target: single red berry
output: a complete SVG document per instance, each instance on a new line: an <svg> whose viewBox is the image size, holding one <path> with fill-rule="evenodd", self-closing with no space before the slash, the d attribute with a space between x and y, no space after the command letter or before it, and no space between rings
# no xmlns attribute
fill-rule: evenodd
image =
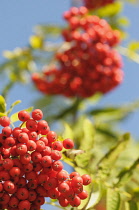
<svg viewBox="0 0 139 210"><path fill-rule="evenodd" d="M18 155L25 155L27 151L27 146L26 145L22 143L18 143L16 149L16 153L17 151Z"/></svg>
<svg viewBox="0 0 139 210"><path fill-rule="evenodd" d="M91 182L91 177L87 174L85 174L81 176L83 180L83 185L89 185Z"/></svg>
<svg viewBox="0 0 139 210"><path fill-rule="evenodd" d="M58 199L59 203L62 207L67 207L69 205L69 201L66 199L65 198L63 195L60 195Z"/></svg>
<svg viewBox="0 0 139 210"><path fill-rule="evenodd" d="M42 158L42 157L41 153L40 153L36 151L35 151L31 153L31 160L35 163L41 162Z"/></svg>
<svg viewBox="0 0 139 210"><path fill-rule="evenodd" d="M69 186L66 182L61 182L58 186L58 188L59 192L63 193L67 193L65 192L69 191L70 187Z"/></svg>
<svg viewBox="0 0 139 210"><path fill-rule="evenodd" d="M51 156L43 156L41 162L42 166L44 167L48 167L52 165L52 160Z"/></svg>
<svg viewBox="0 0 139 210"><path fill-rule="evenodd" d="M71 206L76 207L77 207L81 204L81 200L76 194L75 197L69 202Z"/></svg>
<svg viewBox="0 0 139 210"><path fill-rule="evenodd" d="M62 181L60 182L67 180L69 177L69 175L67 171L63 170L61 170L61 171L57 173L57 177L58 181Z"/></svg>
<svg viewBox="0 0 139 210"><path fill-rule="evenodd" d="M72 187L77 188L83 185L83 181L82 177L78 176L74 176L76 177L73 177L71 181L71 185Z"/></svg>
<svg viewBox="0 0 139 210"><path fill-rule="evenodd" d="M10 199L10 195L6 192L4 192L1 199L0 204L4 205L8 203Z"/></svg>
<svg viewBox="0 0 139 210"><path fill-rule="evenodd" d="M29 131L28 134L29 139L32 140L36 141L37 137L38 137L37 132L33 131Z"/></svg>
<svg viewBox="0 0 139 210"><path fill-rule="evenodd" d="M71 179L76 176L80 176L81 175L77 172L74 172L70 173L70 179Z"/></svg>
<svg viewBox="0 0 139 210"><path fill-rule="evenodd" d="M43 196L37 196L36 200L33 202L38 205L43 205L45 202L45 200Z"/></svg>
<svg viewBox="0 0 139 210"><path fill-rule="evenodd" d="M38 122L38 128L39 132L43 135L46 135L49 131L50 129L47 122L44 120L42 120Z"/></svg>
<svg viewBox="0 0 139 210"><path fill-rule="evenodd" d="M19 120L24 122L30 119L30 116L28 112L24 110L23 110L19 112L18 111L18 116Z"/></svg>
<svg viewBox="0 0 139 210"><path fill-rule="evenodd" d="M32 113L32 118L35 120L41 120L43 117L43 112L39 109L35 109Z"/></svg>
<svg viewBox="0 0 139 210"><path fill-rule="evenodd" d="M28 181L32 181L37 179L37 173L33 171L30 172L25 174L25 177Z"/></svg>
<svg viewBox="0 0 139 210"><path fill-rule="evenodd" d="M53 131L49 131L47 134L48 141L51 143L52 142L56 141L57 137L57 134Z"/></svg>
<svg viewBox="0 0 139 210"><path fill-rule="evenodd" d="M6 116L2 116L4 117L0 117L0 125L4 127L5 127L10 125L10 118Z"/></svg>
<svg viewBox="0 0 139 210"><path fill-rule="evenodd" d="M48 140L46 136L45 138L44 136L39 139L39 140L43 141L45 144L46 147L48 144Z"/></svg>
<svg viewBox="0 0 139 210"><path fill-rule="evenodd" d="M82 192L78 194L78 197L82 200L86 199L88 196L88 192L85 190L82 191Z"/></svg>
<svg viewBox="0 0 139 210"><path fill-rule="evenodd" d="M2 129L2 134L7 137L9 137L11 135L12 131L11 127L9 126L7 126Z"/></svg>
<svg viewBox="0 0 139 210"><path fill-rule="evenodd" d="M18 141L22 143L28 143L29 139L28 134L24 132L20 132L22 133L19 133L18 137Z"/></svg>
<svg viewBox="0 0 139 210"><path fill-rule="evenodd" d="M10 176L8 172L8 171L3 170L3 171L0 172L0 181L5 181L10 180Z"/></svg>
<svg viewBox="0 0 139 210"><path fill-rule="evenodd" d="M59 195L60 197L60 192L55 188L51 189L48 193L49 193L49 197L52 199L58 199Z"/></svg>
<svg viewBox="0 0 139 210"><path fill-rule="evenodd" d="M63 145L65 149L72 149L74 146L74 144L73 140L72 140L69 138L68 138L63 141Z"/></svg>
<svg viewBox="0 0 139 210"><path fill-rule="evenodd" d="M19 201L15 196L11 196L10 199L9 203L8 204L10 207L15 208L18 206Z"/></svg>
<svg viewBox="0 0 139 210"><path fill-rule="evenodd" d="M61 152L57 150L53 150L51 153L51 158L54 160L60 160L62 157L62 153Z"/></svg>
<svg viewBox="0 0 139 210"><path fill-rule="evenodd" d="M5 148L9 148L15 145L16 142L14 138L12 137L7 137L4 142L4 146Z"/></svg>
<svg viewBox="0 0 139 210"><path fill-rule="evenodd" d="M16 195L19 200L23 200L27 199L29 195L29 191L25 188L19 188L16 193Z"/></svg>
<svg viewBox="0 0 139 210"><path fill-rule="evenodd" d="M45 143L43 141L39 140L37 141L36 142L36 151L40 152L44 150L45 148Z"/></svg>
<svg viewBox="0 0 139 210"><path fill-rule="evenodd" d="M7 158L3 160L3 166L6 170L10 170L13 166L13 164L14 164L12 159L8 158Z"/></svg>
<svg viewBox="0 0 139 210"><path fill-rule="evenodd" d="M26 128L30 131L37 131L38 129L38 124L34 119L30 119L26 121Z"/></svg>
<svg viewBox="0 0 139 210"><path fill-rule="evenodd" d="M13 189L14 191L15 186L14 183L8 180L4 182L3 186L4 190L8 192L9 194Z"/></svg>
<svg viewBox="0 0 139 210"><path fill-rule="evenodd" d="M20 188L25 186L27 181L24 177L20 177L17 183L17 184Z"/></svg>
<svg viewBox="0 0 139 210"><path fill-rule="evenodd" d="M46 155L50 156L51 154L51 148L49 146L45 146L45 149L41 152L42 156L48 156Z"/></svg>
<svg viewBox="0 0 139 210"><path fill-rule="evenodd" d="M63 165L61 161L57 160L59 161L54 161L52 164L52 166L53 170L57 171L61 171L63 169Z"/></svg>
<svg viewBox="0 0 139 210"><path fill-rule="evenodd" d="M31 204L28 200L22 200L24 201L20 201L18 205L18 209L23 210L30 210Z"/></svg>
<svg viewBox="0 0 139 210"><path fill-rule="evenodd" d="M52 143L52 148L53 150L57 150L61 151L63 148L63 143L60 141L56 141Z"/></svg>
<svg viewBox="0 0 139 210"><path fill-rule="evenodd" d="M18 138L18 136L22 131L23 130L19 127L17 127L13 129L12 134L14 138Z"/></svg>
<svg viewBox="0 0 139 210"><path fill-rule="evenodd" d="M29 140L26 145L27 145L27 149L28 151L32 151L36 150L36 146L37 147L35 142L33 140Z"/></svg>
<svg viewBox="0 0 139 210"><path fill-rule="evenodd" d="M36 194L35 190L31 190L30 189L29 194L28 200L31 202L35 200L37 196L37 192Z"/></svg>
<svg viewBox="0 0 139 210"><path fill-rule="evenodd" d="M19 176L21 172L20 168L18 167L12 167L9 172L9 174L13 177L19 177Z"/></svg>
<svg viewBox="0 0 139 210"><path fill-rule="evenodd" d="M20 160L22 164L26 164L30 163L31 159L31 155L28 153L23 154L25 155L20 155Z"/></svg>

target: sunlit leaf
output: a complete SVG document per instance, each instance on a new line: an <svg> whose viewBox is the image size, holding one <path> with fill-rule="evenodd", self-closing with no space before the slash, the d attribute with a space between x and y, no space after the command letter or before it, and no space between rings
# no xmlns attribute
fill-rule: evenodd
<svg viewBox="0 0 139 210"><path fill-rule="evenodd" d="M106 201L107 210L119 210L120 204L120 194L113 189L108 188L107 191L107 203Z"/></svg>
<svg viewBox="0 0 139 210"><path fill-rule="evenodd" d="M106 167L110 167L111 164L112 166L117 159L120 154L126 147L128 143L130 138L130 134L129 133L125 133L122 137L120 141L118 141L116 145L105 154L99 162L98 165L101 168Z"/></svg>
<svg viewBox="0 0 139 210"><path fill-rule="evenodd" d="M64 131L62 135L62 136L64 139L69 138L73 139L74 141L74 135L73 131L70 126L66 123L64 123Z"/></svg>
<svg viewBox="0 0 139 210"><path fill-rule="evenodd" d="M0 97L0 112L4 113L6 110L6 103L4 98L1 94Z"/></svg>
<svg viewBox="0 0 139 210"><path fill-rule="evenodd" d="M113 16L121 12L122 10L122 3L120 2L114 2L113 4L109 4L104 7L101 8L97 11L99 16L104 17Z"/></svg>
<svg viewBox="0 0 139 210"><path fill-rule="evenodd" d="M124 169L117 175L117 179L118 179L117 185L120 184L120 185L128 181L131 176L133 173L134 169L138 166L139 160L139 158L137 158L132 164L130 167Z"/></svg>
<svg viewBox="0 0 139 210"><path fill-rule="evenodd" d="M6 113L4 113L0 112L0 117L5 116L6 116Z"/></svg>
<svg viewBox="0 0 139 210"><path fill-rule="evenodd" d="M90 111L88 111L88 114L90 114L94 116L96 120L100 119L98 120L109 121L117 121L122 120L129 116L129 114L139 108L139 101L136 101L136 102L126 105L114 107L106 107L94 109Z"/></svg>
<svg viewBox="0 0 139 210"><path fill-rule="evenodd" d="M56 25L37 25L34 30L36 34L43 36L51 36L49 35L54 36L61 34L61 31L63 27Z"/></svg>
<svg viewBox="0 0 139 210"><path fill-rule="evenodd" d="M7 115L9 115L15 106L19 104L20 103L22 102L19 100L18 100L13 103L12 104L10 107L11 108L7 111Z"/></svg>
<svg viewBox="0 0 139 210"><path fill-rule="evenodd" d="M134 201L128 201L130 202L126 202L125 205L125 210L138 210L138 207L136 202Z"/></svg>
<svg viewBox="0 0 139 210"><path fill-rule="evenodd" d="M101 182L99 182L98 191L92 192L90 196L89 201L86 207L86 209L90 209L91 208L92 209L100 200L101 199L103 190L102 191L102 186Z"/></svg>

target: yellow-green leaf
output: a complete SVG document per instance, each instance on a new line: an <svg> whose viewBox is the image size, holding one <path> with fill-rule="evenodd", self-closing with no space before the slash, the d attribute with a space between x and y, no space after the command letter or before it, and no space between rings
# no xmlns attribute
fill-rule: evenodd
<svg viewBox="0 0 139 210"><path fill-rule="evenodd" d="M19 100L18 100L13 103L12 104L10 107L10 109L6 112L8 116L10 114L14 107L20 103L22 102Z"/></svg>
<svg viewBox="0 0 139 210"><path fill-rule="evenodd" d="M106 204L107 208L105 209L110 210L119 210L120 204L120 194L116 191L113 189L108 188L107 191L107 199Z"/></svg>
<svg viewBox="0 0 139 210"><path fill-rule="evenodd" d="M1 94L0 97L0 112L4 113L6 110L6 103L4 98Z"/></svg>
<svg viewBox="0 0 139 210"><path fill-rule="evenodd" d="M74 136L73 131L70 126L66 123L64 123L64 131L62 136L64 139L69 138L70 138L74 140Z"/></svg>
<svg viewBox="0 0 139 210"><path fill-rule="evenodd" d="M125 205L125 210L138 210L138 207L136 202L134 201L128 201L130 202L126 202Z"/></svg>

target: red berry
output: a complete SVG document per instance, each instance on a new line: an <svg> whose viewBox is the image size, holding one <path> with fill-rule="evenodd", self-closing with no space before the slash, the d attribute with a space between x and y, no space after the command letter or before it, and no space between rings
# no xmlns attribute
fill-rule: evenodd
<svg viewBox="0 0 139 210"><path fill-rule="evenodd" d="M10 118L6 116L2 116L4 117L0 117L0 125L4 127L5 127L10 125Z"/></svg>
<svg viewBox="0 0 139 210"><path fill-rule="evenodd" d="M83 180L83 185L89 185L91 182L91 177L87 174L85 174L81 176Z"/></svg>
<svg viewBox="0 0 139 210"><path fill-rule="evenodd" d="M31 205L29 201L27 200L22 200L24 201L20 201L18 205L18 209L23 210L30 210Z"/></svg>
<svg viewBox="0 0 139 210"><path fill-rule="evenodd" d="M72 149L74 147L74 143L73 140L72 140L68 138L63 141L63 145L65 149Z"/></svg>
<svg viewBox="0 0 139 210"><path fill-rule="evenodd" d="M23 110L19 112L18 115L19 120L24 122L30 119L30 116L28 112L24 110Z"/></svg>
<svg viewBox="0 0 139 210"><path fill-rule="evenodd" d="M32 118L35 120L41 120L43 117L43 112L39 109L35 109L32 113Z"/></svg>
<svg viewBox="0 0 139 210"><path fill-rule="evenodd" d="M11 127L7 126L2 129L2 134L7 137L9 137L11 135L12 131Z"/></svg>
<svg viewBox="0 0 139 210"><path fill-rule="evenodd" d="M38 127L38 126L37 122L33 119L30 119L26 121L26 128L30 131L37 131Z"/></svg>
<svg viewBox="0 0 139 210"><path fill-rule="evenodd" d="M29 191L25 188L19 188L17 191L16 195L19 200L23 200L27 199L29 195Z"/></svg>

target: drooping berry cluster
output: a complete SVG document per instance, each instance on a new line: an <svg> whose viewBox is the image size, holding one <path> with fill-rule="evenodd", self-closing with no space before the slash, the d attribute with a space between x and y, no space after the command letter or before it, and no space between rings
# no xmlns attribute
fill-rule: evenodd
<svg viewBox="0 0 139 210"><path fill-rule="evenodd" d="M83 0L84 5L89 9L97 9L101 7L105 6L114 2L114 0Z"/></svg>
<svg viewBox="0 0 139 210"><path fill-rule="evenodd" d="M88 194L83 188L83 185L87 185L90 184L91 180L89 175L85 174L81 176L76 172L69 173L63 169L63 165L60 160L62 157L62 151L63 147L66 149L72 149L75 143L69 138L59 141L55 132L50 130L48 123L42 119L43 115L42 111L39 109L35 109L31 115L27 112L23 110L18 113L18 119L22 122L20 126L13 129L10 126L10 119L6 116L0 118L0 125L3 126L0 136L0 209L17 210L40 210L41 206L45 203L45 197L49 197L53 199L58 199L60 205L64 207L69 205L73 206L80 206L81 200L87 198Z"/></svg>
<svg viewBox="0 0 139 210"><path fill-rule="evenodd" d="M72 97L76 96L85 98L91 96L97 92L106 93L114 88L122 82L123 76L123 71L121 70L122 64L121 58L117 51L112 48L120 41L119 35L119 31L111 29L110 25L105 20L95 16L88 15L88 10L84 7L78 8L74 7L64 13L64 18L68 23L69 27L63 31L63 35L64 39L69 45L69 49L63 51L56 54L56 58L59 64L59 67L52 68L48 70L44 71L42 76L37 73L33 74L32 78L35 84L40 91L46 94L60 94L68 97Z"/></svg>

